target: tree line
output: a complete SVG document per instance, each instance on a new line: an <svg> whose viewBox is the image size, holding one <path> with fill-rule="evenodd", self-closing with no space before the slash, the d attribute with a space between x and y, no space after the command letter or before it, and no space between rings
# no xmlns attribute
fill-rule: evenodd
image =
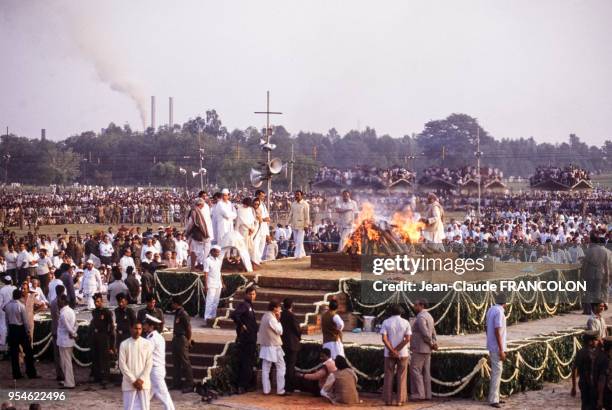
<svg viewBox="0 0 612 410"><path fill-rule="evenodd" d="M127 124L121 127L111 123L99 133L87 131L58 142L20 137L11 134L2 136L0 144L0 173L2 181L38 185L78 183L88 185L144 185L194 187L200 184L199 175L192 176L200 167L200 151L203 165L207 170L205 179L208 184L235 187L247 186L249 170L260 166L265 157L259 145L266 131L253 127L228 131L214 109L204 114L170 129L166 126L135 133ZM477 139L480 139L481 164L501 169L505 175L529 177L539 165L564 166L571 163L595 172L609 172L612 168L612 141L607 140L602 147L590 146L571 133L566 141L553 144L536 142L534 138L496 139L467 114L452 114L446 118L427 122L420 133L396 138L386 135L379 136L374 129L352 130L341 136L333 127L326 134L301 131L293 135L282 126L273 127L271 142L277 145L272 155L288 163L293 149L293 187L305 187L321 166L345 168L359 165L377 167L401 166L419 171L429 166L458 167L476 164ZM286 189L289 182L289 167L274 179L274 189Z"/></svg>

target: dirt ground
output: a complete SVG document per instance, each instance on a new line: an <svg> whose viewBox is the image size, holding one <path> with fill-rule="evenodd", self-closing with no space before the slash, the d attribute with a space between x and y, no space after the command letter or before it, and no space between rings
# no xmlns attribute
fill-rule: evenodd
<svg viewBox="0 0 612 410"><path fill-rule="evenodd" d="M171 391L176 410L214 409L241 409L264 410L307 409L312 410L332 408L333 406L322 399L298 393L288 397L265 396L260 392L249 393L245 395L221 397L210 405L202 402L200 396L194 393L188 394ZM557 384L546 384L542 390L516 394L506 399L505 409L547 409L554 408L558 410L580 408L579 398L570 397L570 381ZM71 391L67 391L67 399L62 402L42 402L42 409L95 408L99 410L115 410L123 408L121 391L119 386L109 386L106 390L84 383ZM54 368L52 362L37 363L37 368L42 378L34 380L24 379L17 381L17 391L58 391L54 377ZM408 403L403 408L410 409L439 409L443 410L460 409L486 409L486 403L463 399L437 399L430 402ZM0 401L7 402L8 392L14 388L13 382L10 378L10 363L3 360L0 364L0 389ZM379 395L369 394L361 397L364 402L356 408L384 408ZM75 367L77 383L87 380L89 369ZM151 410L162 410L161 402L153 398ZM28 409L29 403L17 402L15 407L19 410Z"/></svg>

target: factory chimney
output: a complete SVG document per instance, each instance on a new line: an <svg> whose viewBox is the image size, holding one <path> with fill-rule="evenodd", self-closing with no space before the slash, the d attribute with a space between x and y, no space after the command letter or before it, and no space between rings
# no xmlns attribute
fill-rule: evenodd
<svg viewBox="0 0 612 410"><path fill-rule="evenodd" d="M46 139L46 129L42 128L44 129L41 129L41 141L45 141Z"/></svg>
<svg viewBox="0 0 612 410"><path fill-rule="evenodd" d="M150 125L153 129L154 131L156 127L155 122L155 116L156 112L155 103L155 96L151 96L151 125Z"/></svg>
<svg viewBox="0 0 612 410"><path fill-rule="evenodd" d="M169 129L172 130L173 126L173 97L169 97L169 121L168 126L169 124Z"/></svg>

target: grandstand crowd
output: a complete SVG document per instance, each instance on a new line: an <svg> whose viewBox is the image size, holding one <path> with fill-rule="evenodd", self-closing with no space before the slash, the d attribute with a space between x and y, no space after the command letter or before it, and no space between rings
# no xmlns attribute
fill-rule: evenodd
<svg viewBox="0 0 612 410"><path fill-rule="evenodd" d="M536 172L530 179L530 185L534 186L547 181L554 181L570 187L583 180L590 181L590 171L571 165L562 168L558 167L546 167L542 166L536 168Z"/></svg>

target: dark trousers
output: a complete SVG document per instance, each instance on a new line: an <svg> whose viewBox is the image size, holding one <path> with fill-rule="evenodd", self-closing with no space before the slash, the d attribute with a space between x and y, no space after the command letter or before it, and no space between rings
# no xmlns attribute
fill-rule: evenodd
<svg viewBox="0 0 612 410"><path fill-rule="evenodd" d="M15 284L15 286L18 282L18 276L17 274L18 270L16 269L9 269L11 270L7 270L6 273L7 275L11 276L13 284Z"/></svg>
<svg viewBox="0 0 612 410"><path fill-rule="evenodd" d="M97 332L90 340L91 358L92 362L91 369L91 373L95 382L105 383L109 380L110 368L110 353L109 351L111 347L109 338Z"/></svg>
<svg viewBox="0 0 612 410"><path fill-rule="evenodd" d="M43 291L44 295L48 295L49 289L49 281L50 283L49 277L49 273L42 275L37 275L37 277L40 283L40 286Z"/></svg>
<svg viewBox="0 0 612 410"><path fill-rule="evenodd" d="M252 385L253 373L253 368L256 358L256 343L239 343L237 347L238 349L239 360L238 385L246 390Z"/></svg>
<svg viewBox="0 0 612 410"><path fill-rule="evenodd" d="M20 346L25 355L26 375L31 378L36 376L37 374L34 363L33 351L31 346L31 342L24 325L8 325L8 331L7 342L9 346L9 352L11 357L12 373L13 378L17 379L22 377L19 361L19 352Z"/></svg>
<svg viewBox="0 0 612 410"><path fill-rule="evenodd" d="M53 354L55 367L56 377L59 380L64 380L64 375L61 366L60 358L59 349L57 345L57 335L53 335Z"/></svg>
<svg viewBox="0 0 612 410"><path fill-rule="evenodd" d="M296 351L284 350L285 356L284 358L286 366L285 381L285 390L291 392L296 389L295 378L295 367L297 360L298 352Z"/></svg>
<svg viewBox="0 0 612 410"><path fill-rule="evenodd" d="M177 336L175 335L172 340L173 376L173 386L176 388L182 387L182 378L184 375L186 387L190 387L194 384L192 368L189 357L189 345L186 336Z"/></svg>
<svg viewBox="0 0 612 410"><path fill-rule="evenodd" d="M113 265L112 264L112 257L100 256L100 259L101 263L107 266Z"/></svg>
<svg viewBox="0 0 612 410"><path fill-rule="evenodd" d="M29 272L28 268L19 268L17 274L17 281L16 286L19 287L25 280L29 273Z"/></svg>

